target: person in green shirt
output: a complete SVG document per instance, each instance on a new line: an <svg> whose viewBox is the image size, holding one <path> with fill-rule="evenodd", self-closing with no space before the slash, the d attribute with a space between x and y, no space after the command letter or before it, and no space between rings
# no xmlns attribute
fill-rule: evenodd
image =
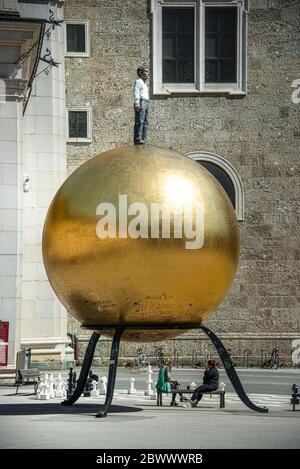
<svg viewBox="0 0 300 469"><path fill-rule="evenodd" d="M162 392L168 393L175 389L180 389L180 382L175 380L171 380L171 371L173 364L172 359L168 358L165 360L165 364L162 364L161 368L160 368L156 385L156 389ZM176 401L176 393L172 393L172 399L170 405L173 406L177 406L178 404ZM181 392L177 392L180 396L180 401L182 402L187 400L182 394Z"/></svg>

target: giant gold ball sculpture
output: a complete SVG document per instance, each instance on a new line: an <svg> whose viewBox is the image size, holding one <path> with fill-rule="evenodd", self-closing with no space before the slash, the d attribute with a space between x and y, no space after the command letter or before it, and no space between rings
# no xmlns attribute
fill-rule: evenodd
<svg viewBox="0 0 300 469"><path fill-rule="evenodd" d="M97 324L104 334L113 335L112 325L127 327L123 336L124 341L151 342L175 337L195 325L199 325L215 310L230 287L236 272L239 256L239 231L235 212L226 193L213 176L198 163L174 150L148 145L137 145L117 148L94 157L82 165L67 178L56 194L47 213L43 235L43 256L48 277L56 294L68 311L86 327L97 330Z"/></svg>

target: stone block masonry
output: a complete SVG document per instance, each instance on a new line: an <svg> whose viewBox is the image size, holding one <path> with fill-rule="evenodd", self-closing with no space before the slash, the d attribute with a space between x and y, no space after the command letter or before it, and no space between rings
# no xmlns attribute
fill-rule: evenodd
<svg viewBox="0 0 300 469"><path fill-rule="evenodd" d="M250 349L255 363L259 364L262 353L270 354L273 347L278 346L287 364L291 362L292 341L300 335L299 303L297 291L299 284L299 225L296 213L299 196L297 185L299 178L299 106L291 101L293 81L299 77L299 3L290 1L252 0L249 14L248 33L248 91L245 97L238 99L215 96L172 95L167 97L151 96L150 125L149 141L154 144L170 147L181 152L207 151L221 156L234 166L243 183L245 194L245 219L240 222L241 238L241 257L239 271L230 293L206 324L218 334L227 338L228 345L241 364ZM91 52L88 58L66 57L66 98L68 107L92 105L92 142L87 144L67 144L68 172L70 172L93 156L117 146L132 143L133 113L132 86L138 64L150 65L150 85L151 89L152 20L149 1L143 0L128 1L118 0L111 2L86 0L79 2L69 0L65 5L65 19L89 20ZM193 350L204 357L208 342L204 339L197 346L192 334L188 334L166 346L169 354L180 343L181 355L191 362ZM136 356L136 345L126 344L125 356ZM68 329L75 327L72 319Z"/></svg>

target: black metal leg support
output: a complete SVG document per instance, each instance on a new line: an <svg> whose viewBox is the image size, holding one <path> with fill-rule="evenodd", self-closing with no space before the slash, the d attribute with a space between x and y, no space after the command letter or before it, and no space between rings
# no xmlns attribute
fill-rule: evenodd
<svg viewBox="0 0 300 469"><path fill-rule="evenodd" d="M85 354L84 361L81 370L80 375L78 379L76 388L72 396L68 399L60 403L64 406L71 405L76 402L82 393L87 380L89 371L91 367L92 362L96 346L100 336L97 332L93 332L88 344Z"/></svg>
<svg viewBox="0 0 300 469"><path fill-rule="evenodd" d="M114 338L112 344L111 352L109 369L107 387L106 399L103 408L96 415L97 418L101 418L106 417L113 398L116 376L118 361L119 350L120 340L124 331L125 327L118 327L115 331Z"/></svg>
<svg viewBox="0 0 300 469"><path fill-rule="evenodd" d="M201 328L207 335L213 343L216 348L223 363L226 372L228 377L238 396L245 405L252 410L262 413L267 413L268 409L265 407L261 407L256 405L250 400L245 391L241 383L234 366L227 351L225 347L221 341L211 330L204 326L201 326Z"/></svg>

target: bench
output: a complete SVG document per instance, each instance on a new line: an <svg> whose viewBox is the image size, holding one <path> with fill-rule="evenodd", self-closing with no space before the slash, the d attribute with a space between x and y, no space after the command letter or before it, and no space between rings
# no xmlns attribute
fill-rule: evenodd
<svg viewBox="0 0 300 469"><path fill-rule="evenodd" d="M298 386L294 384L293 383L292 391L292 395L290 403L293 405L293 411L295 411L295 408L296 404L299 404L300 400L299 401L300 395L300 393L298 391Z"/></svg>
<svg viewBox="0 0 300 469"><path fill-rule="evenodd" d="M33 384L34 386L34 394L37 394L38 385L40 380L40 371L37 369L29 369L23 370L17 369L16 373L17 373L15 384L17 387L15 395L16 394L17 395L20 384L21 385Z"/></svg>
<svg viewBox="0 0 300 469"><path fill-rule="evenodd" d="M159 390L156 390L157 396L157 406L162 406L162 394L176 394L180 392L180 393L185 394L193 394L194 390L186 389L182 389L176 390L178 389L173 389L167 393L163 392ZM222 390L218 390L212 391L207 391L202 393L205 394L210 394L210 398L213 395L219 395L220 397L220 408L225 408L225 396L226 392Z"/></svg>

